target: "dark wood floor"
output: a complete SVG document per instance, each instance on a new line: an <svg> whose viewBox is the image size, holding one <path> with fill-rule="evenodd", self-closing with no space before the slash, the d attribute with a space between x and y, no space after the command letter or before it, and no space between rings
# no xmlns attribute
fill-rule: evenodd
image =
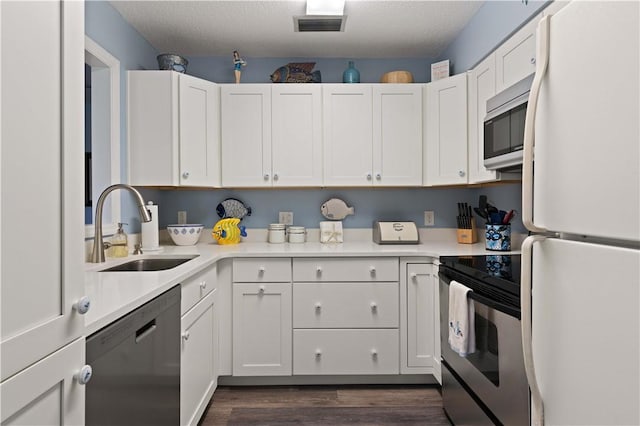
<svg viewBox="0 0 640 426"><path fill-rule="evenodd" d="M450 425L442 408L442 399L437 386L407 385L386 385L384 386L286 386L252 387L219 387L201 421L199 426L238 425L434 425Z"/></svg>

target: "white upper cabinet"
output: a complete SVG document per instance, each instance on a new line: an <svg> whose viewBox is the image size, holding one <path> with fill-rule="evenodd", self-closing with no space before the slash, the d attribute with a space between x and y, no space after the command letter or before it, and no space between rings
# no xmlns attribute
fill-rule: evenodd
<svg viewBox="0 0 640 426"><path fill-rule="evenodd" d="M252 187L271 186L272 179L271 172L271 86L264 84L233 84L220 86L221 106L222 167L222 185L228 187L240 187L247 186Z"/></svg>
<svg viewBox="0 0 640 426"><path fill-rule="evenodd" d="M539 20L539 16L536 16L500 46L495 50L496 66L496 93L501 91L535 72L536 54L536 30Z"/></svg>
<svg viewBox="0 0 640 426"><path fill-rule="evenodd" d="M373 86L373 181L374 185L393 186L420 186L422 182L422 86L409 84L382 84Z"/></svg>
<svg viewBox="0 0 640 426"><path fill-rule="evenodd" d="M468 111L469 133L469 183L475 183L498 180L500 173L493 170L487 170L484 166L484 119L486 115L486 101L496 93L495 88L495 54L491 54L473 69L468 74Z"/></svg>
<svg viewBox="0 0 640 426"><path fill-rule="evenodd" d="M422 165L421 161L422 149L422 94L420 85L382 84L378 85L358 84L332 85L323 85L324 184L330 186L419 186L421 182Z"/></svg>
<svg viewBox="0 0 640 426"><path fill-rule="evenodd" d="M84 258L83 184L84 96L82 85L84 78L84 7L82 2L0 2L1 83L2 103L0 110L1 146L0 158L2 207L0 218L1 324L1 377L3 381L81 336L84 331L84 318L72 307L84 294L83 264ZM78 352L64 369L81 368L84 357L84 352ZM10 410L4 404L12 386L2 387L2 424ZM26 204L37 200L38 206Z"/></svg>
<svg viewBox="0 0 640 426"><path fill-rule="evenodd" d="M467 75L465 73L430 83L425 86L426 97L425 154L424 165L425 163L424 186L458 184L467 184Z"/></svg>
<svg viewBox="0 0 640 426"><path fill-rule="evenodd" d="M372 118L372 93L370 85L352 84L324 84L323 89L323 119L324 183L328 186L371 186L373 181Z"/></svg>
<svg viewBox="0 0 640 426"><path fill-rule="evenodd" d="M271 164L271 86L263 84L221 85L221 124L222 158L222 184L226 187L263 187L272 185Z"/></svg>
<svg viewBox="0 0 640 426"><path fill-rule="evenodd" d="M129 171L131 184L145 186L194 186L213 187L220 186L219 107L219 89L215 83L171 71L129 71L128 78Z"/></svg>
<svg viewBox="0 0 640 426"><path fill-rule="evenodd" d="M284 84L278 85L256 84L222 85L222 184L227 187L245 187L322 186L321 113L321 87L310 84Z"/></svg>
<svg viewBox="0 0 640 426"><path fill-rule="evenodd" d="M276 84L271 87L272 105L272 163L273 186L322 186L322 123L321 87L314 84Z"/></svg>

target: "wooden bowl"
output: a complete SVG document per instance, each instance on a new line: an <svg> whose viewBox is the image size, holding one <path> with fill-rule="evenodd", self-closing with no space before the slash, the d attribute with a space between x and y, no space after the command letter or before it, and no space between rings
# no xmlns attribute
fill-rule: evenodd
<svg viewBox="0 0 640 426"><path fill-rule="evenodd" d="M413 83L413 77L411 72L405 71L392 71L384 74L379 82L384 83Z"/></svg>

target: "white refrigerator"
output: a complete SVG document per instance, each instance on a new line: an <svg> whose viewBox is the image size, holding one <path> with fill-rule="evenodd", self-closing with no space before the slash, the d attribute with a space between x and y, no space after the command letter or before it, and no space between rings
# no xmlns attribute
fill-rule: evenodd
<svg viewBox="0 0 640 426"><path fill-rule="evenodd" d="M531 90L527 112L523 169L523 221L532 234L522 245L522 320L525 361L531 393L531 424L566 425L640 425L640 230L640 2L574 1L554 15L543 19L538 28L536 75Z"/></svg>

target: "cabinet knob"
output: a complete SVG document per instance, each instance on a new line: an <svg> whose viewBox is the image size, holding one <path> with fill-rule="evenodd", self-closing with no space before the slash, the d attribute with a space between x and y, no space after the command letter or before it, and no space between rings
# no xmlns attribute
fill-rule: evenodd
<svg viewBox="0 0 640 426"><path fill-rule="evenodd" d="M369 181L373 180L372 179L372 175L370 173L366 175L366 179Z"/></svg>
<svg viewBox="0 0 640 426"><path fill-rule="evenodd" d="M315 311L319 313L321 310L322 306L320 302L319 302L315 304Z"/></svg>
<svg viewBox="0 0 640 426"><path fill-rule="evenodd" d="M276 181L278 181L279 177L278 174L274 174L273 176L273 180Z"/></svg>
<svg viewBox="0 0 640 426"><path fill-rule="evenodd" d="M417 278L417 273L414 272L410 274L410 278L415 281Z"/></svg>
<svg viewBox="0 0 640 426"><path fill-rule="evenodd" d="M259 288L259 292L260 294L264 294L265 290L265 286L261 285Z"/></svg>
<svg viewBox="0 0 640 426"><path fill-rule="evenodd" d="M190 173L186 171L184 173L183 171L182 177L185 179L189 178Z"/></svg>
<svg viewBox="0 0 640 426"><path fill-rule="evenodd" d="M371 275L375 275L376 273L376 268L375 266L371 266L369 270Z"/></svg>
<svg viewBox="0 0 640 426"><path fill-rule="evenodd" d="M203 290L206 289L207 286L207 282L206 281L202 281L200 284L200 288Z"/></svg>
<svg viewBox="0 0 640 426"><path fill-rule="evenodd" d="M83 315L87 313L89 311L91 302L88 296L83 296L77 301L72 305L72 308L80 314Z"/></svg>
<svg viewBox="0 0 640 426"><path fill-rule="evenodd" d="M376 180L380 181L381 179L381 174L379 173L377 173L375 177L376 177Z"/></svg>
<svg viewBox="0 0 640 426"><path fill-rule="evenodd" d="M317 359L321 358L322 352L320 349L316 349L315 354L316 359Z"/></svg>
<svg viewBox="0 0 640 426"><path fill-rule="evenodd" d="M534 57L533 57L530 59L530 63L533 64L537 63L536 62L536 58Z"/></svg>
<svg viewBox="0 0 640 426"><path fill-rule="evenodd" d="M269 174L264 174L263 179L266 181L270 180L269 179Z"/></svg>
<svg viewBox="0 0 640 426"><path fill-rule="evenodd" d="M458 172L458 174L460 177L464 177L465 175L465 171L461 170Z"/></svg>
<svg viewBox="0 0 640 426"><path fill-rule="evenodd" d="M371 355L373 359L377 359L378 355L377 348L376 350L375 348L371 350Z"/></svg>
<svg viewBox="0 0 640 426"><path fill-rule="evenodd" d="M317 266L316 271L317 275L320 275L322 272L322 268L321 266Z"/></svg>
<svg viewBox="0 0 640 426"><path fill-rule="evenodd" d="M263 273L264 275L265 270L266 270L264 266L260 266L258 270L258 273L262 275Z"/></svg>
<svg viewBox="0 0 640 426"><path fill-rule="evenodd" d="M378 307L376 302L372 302L370 303L371 311L374 313L376 313Z"/></svg>
<svg viewBox="0 0 640 426"><path fill-rule="evenodd" d="M181 334L182 339L185 341L189 340L190 335L189 331L186 331Z"/></svg>
<svg viewBox="0 0 640 426"><path fill-rule="evenodd" d="M92 376L92 367L89 365L84 365L73 377L77 382L78 384L83 385L87 384L90 380Z"/></svg>

